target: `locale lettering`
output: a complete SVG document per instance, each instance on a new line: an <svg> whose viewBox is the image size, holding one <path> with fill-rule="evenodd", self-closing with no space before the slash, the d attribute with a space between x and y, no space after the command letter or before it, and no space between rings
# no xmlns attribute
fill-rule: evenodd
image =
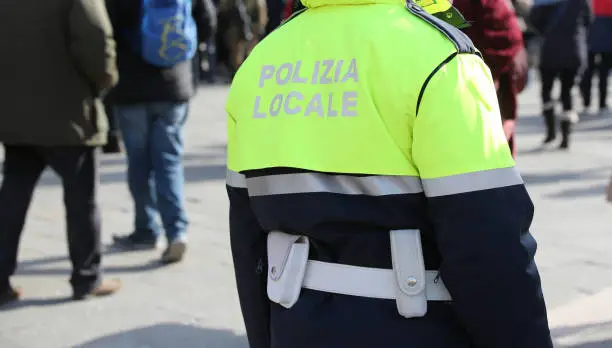
<svg viewBox="0 0 612 348"><path fill-rule="evenodd" d="M354 90L343 90L339 87L338 91L326 93L308 93L298 90L292 90L288 92L274 95L270 100L265 100L261 95L255 96L253 118L262 118L278 116L279 114L327 117L334 117L338 116L349 117L357 116L358 91ZM305 68L301 60L291 63L284 63L278 66L270 65L263 65L261 69L258 87L263 88L268 84L273 83L278 86L301 84L319 85L357 83L359 79L356 58L349 61L329 59L314 62L310 69Z"/></svg>

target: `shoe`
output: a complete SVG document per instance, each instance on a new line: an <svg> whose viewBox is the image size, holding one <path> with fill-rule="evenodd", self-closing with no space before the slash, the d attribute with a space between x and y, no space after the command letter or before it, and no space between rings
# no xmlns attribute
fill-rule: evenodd
<svg viewBox="0 0 612 348"><path fill-rule="evenodd" d="M612 114L608 108L606 107L601 107L599 110L598 115L601 117L607 117L611 115L612 115Z"/></svg>
<svg viewBox="0 0 612 348"><path fill-rule="evenodd" d="M22 294L22 290L19 288L14 288L10 286L9 287L5 289L0 292L0 307L19 300L21 298Z"/></svg>
<svg viewBox="0 0 612 348"><path fill-rule="evenodd" d="M559 148L564 150L569 148L569 139L571 132L571 126L572 122L568 120L564 120L560 122L562 123L561 124L562 140L560 144Z"/></svg>
<svg viewBox="0 0 612 348"><path fill-rule="evenodd" d="M582 110L580 111L579 116L581 117L588 118L593 117L598 115L598 114L592 107L588 106L584 106Z"/></svg>
<svg viewBox="0 0 612 348"><path fill-rule="evenodd" d="M566 110L568 111L563 111L563 113L561 115L561 120L566 120L573 124L579 123L580 119L579 115L576 111L572 110Z"/></svg>
<svg viewBox="0 0 612 348"><path fill-rule="evenodd" d="M180 262L183 258L186 251L187 245L186 239L182 237L178 237L173 240L168 246L162 255L162 262L167 264L172 263Z"/></svg>
<svg viewBox="0 0 612 348"><path fill-rule="evenodd" d="M99 297L108 296L113 294L120 290L122 286L122 282L118 279L106 279L101 282L98 286L91 290L83 292L79 291L75 291L73 294L73 300L82 300L86 299L90 297Z"/></svg>
<svg viewBox="0 0 612 348"><path fill-rule="evenodd" d="M153 250L161 248L161 239L155 236L146 235L149 233L139 232L138 231L130 234L122 236L114 235L113 238L114 245L123 248L131 250Z"/></svg>
<svg viewBox="0 0 612 348"><path fill-rule="evenodd" d="M546 137L543 142L544 145L548 144L556 139L556 131L555 120L554 109L550 108L543 110L544 124L545 122L546 132Z"/></svg>

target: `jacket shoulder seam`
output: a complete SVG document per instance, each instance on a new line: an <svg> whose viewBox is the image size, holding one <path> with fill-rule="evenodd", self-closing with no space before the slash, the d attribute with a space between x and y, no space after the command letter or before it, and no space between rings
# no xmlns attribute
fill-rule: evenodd
<svg viewBox="0 0 612 348"><path fill-rule="evenodd" d="M436 73L455 58L459 54L458 52L454 52L450 55L434 68L425 80L420 90L416 104L415 117L417 117L422 99L425 91L429 83Z"/></svg>

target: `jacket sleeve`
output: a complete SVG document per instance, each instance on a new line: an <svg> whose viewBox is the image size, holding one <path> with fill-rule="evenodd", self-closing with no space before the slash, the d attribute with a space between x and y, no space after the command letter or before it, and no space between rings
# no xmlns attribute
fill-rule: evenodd
<svg viewBox="0 0 612 348"><path fill-rule="evenodd" d="M74 0L72 6L69 17L70 51L79 70L98 93L114 86L118 80L118 73L116 63L116 48L111 24L105 6L104 0Z"/></svg>
<svg viewBox="0 0 612 348"><path fill-rule="evenodd" d="M536 251L536 243L529 230L533 214L533 205L520 176L515 168L502 128L495 90L488 68L478 56L470 54L459 54L438 69L425 88L418 113L413 125L413 159L420 174L434 228L435 239L442 259L440 273L453 298L452 304L461 322L472 339L475 348L552 348L545 304L538 271L533 259Z"/></svg>
<svg viewBox="0 0 612 348"><path fill-rule="evenodd" d="M266 235L260 226L251 207L244 176L237 172L232 170L235 121L230 115L228 119L228 160L229 166L227 174L227 189L230 205L230 240L237 286L240 303L250 348L270 348L270 303L267 296L267 254Z"/></svg>
<svg viewBox="0 0 612 348"><path fill-rule="evenodd" d="M198 38L199 42L206 42L210 40L213 36L216 30L217 26L217 15L215 7L212 0L197 0L194 4L193 16L197 26L198 30Z"/></svg>

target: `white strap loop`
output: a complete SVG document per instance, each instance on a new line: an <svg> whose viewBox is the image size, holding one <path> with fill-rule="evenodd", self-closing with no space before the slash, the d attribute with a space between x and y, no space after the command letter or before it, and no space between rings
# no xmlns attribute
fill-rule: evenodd
<svg viewBox="0 0 612 348"><path fill-rule="evenodd" d="M303 283L304 288L326 292L348 295L384 299L396 299L396 277L395 272L391 269L386 269L362 267L340 264L315 261L310 260L307 265L305 277ZM444 285L437 271L426 271L425 288L426 296L428 301L451 301L452 299L448 291Z"/></svg>

